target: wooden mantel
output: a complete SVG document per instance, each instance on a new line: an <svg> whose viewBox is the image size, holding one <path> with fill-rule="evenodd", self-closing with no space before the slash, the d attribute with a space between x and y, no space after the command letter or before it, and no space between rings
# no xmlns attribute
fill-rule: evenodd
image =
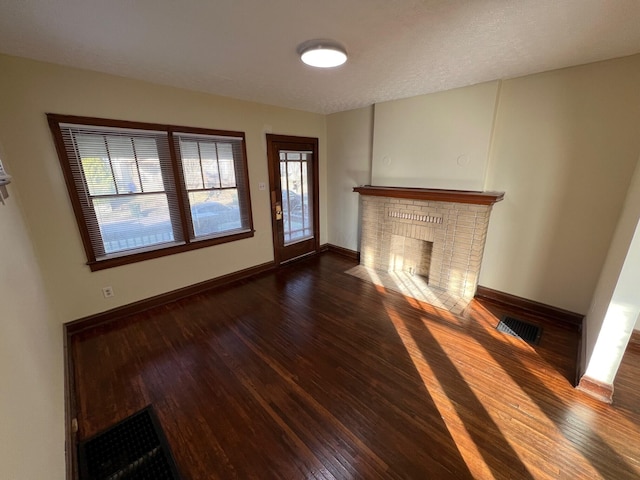
<svg viewBox="0 0 640 480"><path fill-rule="evenodd" d="M354 187L353 191L363 195L378 196L419 200L426 200L483 205L492 205L504 199L504 192L482 191L449 190L439 189L414 188L379 186L363 185L365 186Z"/></svg>

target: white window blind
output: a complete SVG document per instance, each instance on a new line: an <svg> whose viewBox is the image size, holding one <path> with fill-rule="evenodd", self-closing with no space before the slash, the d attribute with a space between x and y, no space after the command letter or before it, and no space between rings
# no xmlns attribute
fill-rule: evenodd
<svg viewBox="0 0 640 480"><path fill-rule="evenodd" d="M151 249L183 242L182 228L174 228L172 217L179 223L180 214L171 172L171 163L167 133L128 129L100 128L78 125L60 124L61 131L77 190L91 240L97 260L126 252Z"/></svg>
<svg viewBox="0 0 640 480"><path fill-rule="evenodd" d="M185 187L185 201L189 206L190 218L193 228L192 239L223 234L235 231L247 231L250 227L249 210L244 203L243 187L247 182L243 159L244 155L243 139L238 137L180 133L175 133L174 138L181 167L181 173Z"/></svg>

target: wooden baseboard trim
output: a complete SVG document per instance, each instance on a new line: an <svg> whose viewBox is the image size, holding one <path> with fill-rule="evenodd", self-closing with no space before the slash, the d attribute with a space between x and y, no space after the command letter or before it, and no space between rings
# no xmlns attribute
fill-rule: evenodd
<svg viewBox="0 0 640 480"><path fill-rule="evenodd" d="M332 252L333 252L358 262L360 261L360 252L349 249L332 244L325 244L326 250Z"/></svg>
<svg viewBox="0 0 640 480"><path fill-rule="evenodd" d="M124 317L142 312L186 297L204 292L208 290L245 280L254 276L270 272L276 269L275 263L272 261L192 285L175 290L96 314L66 323L65 330L67 336L71 336L87 329L111 322Z"/></svg>
<svg viewBox="0 0 640 480"><path fill-rule="evenodd" d="M576 329L581 333L584 319L583 315L520 297L478 285L475 299L484 300L495 304L507 307L513 311L520 311L527 314L543 317L550 320L568 325Z"/></svg>
<svg viewBox="0 0 640 480"><path fill-rule="evenodd" d="M583 375L576 389L596 399L609 404L612 403L614 389L613 385L600 382L585 375Z"/></svg>

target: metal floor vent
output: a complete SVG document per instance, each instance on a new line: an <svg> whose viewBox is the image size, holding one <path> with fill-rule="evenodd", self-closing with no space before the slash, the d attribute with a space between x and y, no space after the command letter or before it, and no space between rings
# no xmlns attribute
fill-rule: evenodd
<svg viewBox="0 0 640 480"><path fill-rule="evenodd" d="M106 430L79 444L79 463L81 480L179 480L176 466L165 437L152 407L147 407Z"/></svg>
<svg viewBox="0 0 640 480"><path fill-rule="evenodd" d="M512 336L522 339L528 343L537 345L539 343L542 332L542 328L538 326L528 323L512 317L507 316L501 319L496 328L497 330Z"/></svg>

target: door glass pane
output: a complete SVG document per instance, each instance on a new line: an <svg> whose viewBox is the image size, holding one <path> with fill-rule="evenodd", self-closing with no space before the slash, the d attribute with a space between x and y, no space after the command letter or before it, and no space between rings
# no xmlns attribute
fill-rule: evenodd
<svg viewBox="0 0 640 480"><path fill-rule="evenodd" d="M284 244L286 245L313 238L314 234L312 227L313 223L311 203L313 196L308 194L312 189L310 184L311 180L307 163L313 160L309 152L291 151L280 151L280 166L284 236Z"/></svg>

